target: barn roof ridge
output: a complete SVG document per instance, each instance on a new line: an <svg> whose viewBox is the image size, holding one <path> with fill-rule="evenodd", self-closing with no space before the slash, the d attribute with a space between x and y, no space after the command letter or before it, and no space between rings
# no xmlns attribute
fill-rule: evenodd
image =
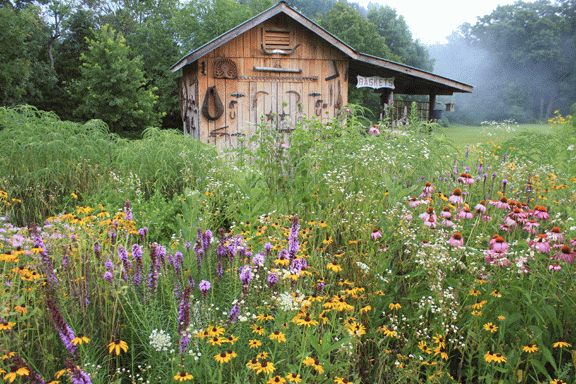
<svg viewBox="0 0 576 384"><path fill-rule="evenodd" d="M414 67L408 65L358 51L324 28L317 23L287 4L286 0L280 0L278 3L243 22L186 54L170 68L173 73L194 62L203 56L263 22L281 13L285 14L295 21L302 25L330 43L345 54L352 60L358 61L377 66L426 80L436 82L449 87L456 89L460 92L472 92L473 87L468 84L442 76Z"/></svg>

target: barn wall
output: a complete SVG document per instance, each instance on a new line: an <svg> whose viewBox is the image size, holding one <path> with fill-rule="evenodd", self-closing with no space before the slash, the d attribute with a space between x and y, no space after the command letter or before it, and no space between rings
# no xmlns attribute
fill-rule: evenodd
<svg viewBox="0 0 576 384"><path fill-rule="evenodd" d="M324 121L331 119L337 111L338 94L340 97L340 107L348 102L348 59L339 51L284 15L278 15L232 40L224 46L216 49L184 69L183 82L196 93L199 126L197 130L184 127L203 142L216 144L220 149L238 145L238 139L252 134L261 118L274 128L289 131L301 116L317 116ZM291 46L300 45L293 53L287 56L276 54L271 55L264 53L261 47L264 29L269 28L287 29L291 31ZM224 113L216 120L209 120L200 112L208 88L215 86L224 107ZM222 58L230 59L236 64L238 79L215 78L215 63ZM255 71L253 67L272 67L302 69L302 73L282 73ZM339 72L339 77L329 80L325 78L334 74L334 64ZM231 94L243 94L245 97L235 97ZM284 120L279 119L278 115L284 115ZM309 96L314 93L320 96Z"/></svg>

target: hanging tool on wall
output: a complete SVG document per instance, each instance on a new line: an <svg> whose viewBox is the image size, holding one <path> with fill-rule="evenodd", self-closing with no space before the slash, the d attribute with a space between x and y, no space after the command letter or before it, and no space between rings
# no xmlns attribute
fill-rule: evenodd
<svg viewBox="0 0 576 384"><path fill-rule="evenodd" d="M211 137L230 136L230 134L224 131L228 128L228 125L226 125L219 128L213 129L215 130L210 131L209 136Z"/></svg>
<svg viewBox="0 0 576 384"><path fill-rule="evenodd" d="M230 109L229 116L231 120L235 119L237 114L235 108L238 103L239 102L235 100L231 100L229 103L228 108Z"/></svg>
<svg viewBox="0 0 576 384"><path fill-rule="evenodd" d="M255 94L253 99L252 102L253 109L256 109L257 107L257 102L259 93L260 94L268 95L270 94L266 91L257 91Z"/></svg>
<svg viewBox="0 0 576 384"><path fill-rule="evenodd" d="M332 60L331 62L332 64L333 74L330 75L325 78L326 81L329 81L338 78L340 75L337 64L336 60Z"/></svg>
<svg viewBox="0 0 576 384"><path fill-rule="evenodd" d="M322 110L325 105L322 99L317 99L314 106L314 112L316 116L321 116L322 114Z"/></svg>
<svg viewBox="0 0 576 384"><path fill-rule="evenodd" d="M338 80L337 85L337 94L335 104L334 103L335 112L341 108L343 103L342 91L341 90L341 84L340 80Z"/></svg>
<svg viewBox="0 0 576 384"><path fill-rule="evenodd" d="M221 117L224 112L224 107L215 86L212 86L207 89L202 107L202 112L204 116L208 119L213 121L217 120ZM210 111L211 99L214 106L214 112L213 115Z"/></svg>

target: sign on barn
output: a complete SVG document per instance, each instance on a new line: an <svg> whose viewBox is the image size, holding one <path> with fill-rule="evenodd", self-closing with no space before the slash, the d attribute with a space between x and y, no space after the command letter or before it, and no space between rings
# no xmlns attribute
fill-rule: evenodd
<svg viewBox="0 0 576 384"><path fill-rule="evenodd" d="M389 89L395 89L394 82L394 78L383 78L378 76L366 77L359 75L357 77L357 88L365 88L380 89L384 88Z"/></svg>
<svg viewBox="0 0 576 384"><path fill-rule="evenodd" d="M412 67L358 52L308 18L289 6L283 0L275 5L189 53L172 66L171 71L181 71L179 95L184 132L206 143L214 144L221 150L241 145L262 125L288 134L297 128L304 118L315 118L325 123L337 116L348 101L348 91L358 77L358 87L368 87L381 94L382 110L392 110L393 93L412 95L428 95L432 112L436 95L451 95L455 92L472 92L472 86Z"/></svg>

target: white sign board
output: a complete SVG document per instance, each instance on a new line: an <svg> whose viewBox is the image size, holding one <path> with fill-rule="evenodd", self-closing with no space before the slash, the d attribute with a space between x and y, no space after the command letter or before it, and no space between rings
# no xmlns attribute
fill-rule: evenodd
<svg viewBox="0 0 576 384"><path fill-rule="evenodd" d="M357 88L361 88L366 87L376 89L386 88L391 89L395 89L394 82L394 78L383 78L378 76L366 77L358 75L357 78Z"/></svg>

